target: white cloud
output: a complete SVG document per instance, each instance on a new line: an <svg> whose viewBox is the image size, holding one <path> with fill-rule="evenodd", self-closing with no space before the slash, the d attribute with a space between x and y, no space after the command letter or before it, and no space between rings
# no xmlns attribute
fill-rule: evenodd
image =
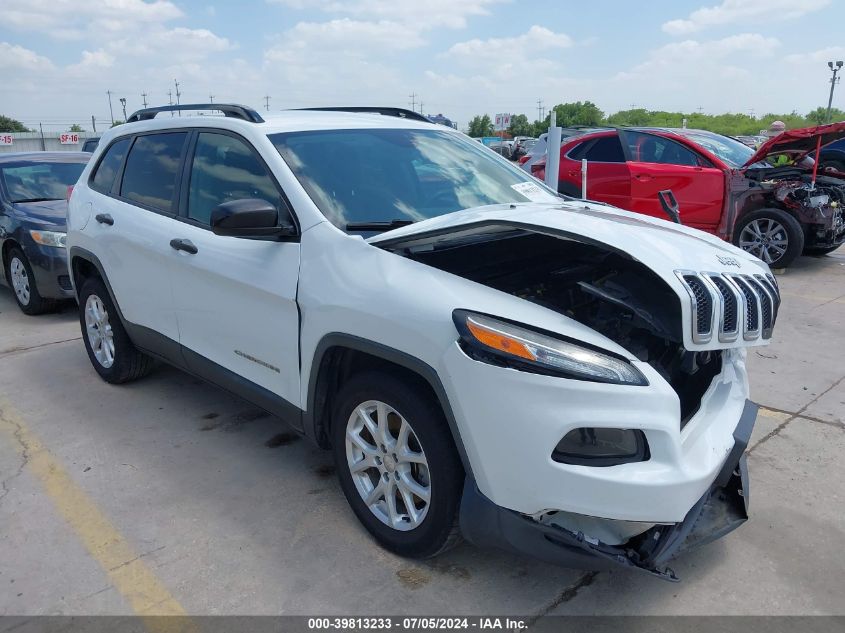
<svg viewBox="0 0 845 633"><path fill-rule="evenodd" d="M373 20L388 20L412 25L416 28L423 30L441 26L449 28L465 28L469 17L489 15L489 8L496 4L500 4L511 0L356 0L349 1L329 0L267 0L275 4L281 4L294 9L318 9L328 13L336 13L353 15L357 17Z"/></svg>
<svg viewBox="0 0 845 633"><path fill-rule="evenodd" d="M677 19L666 22L662 25L663 31L672 35L684 35L699 31L708 27L735 24L750 26L774 20L791 20L827 7L831 0L724 0L720 5L701 8L691 13L687 19Z"/></svg>
<svg viewBox="0 0 845 633"><path fill-rule="evenodd" d="M83 37L85 33L112 32L134 29L141 25L159 23L180 17L184 14L177 6L168 0L96 0L81 2L70 0L3 0L3 23L4 27L27 31L40 32L56 39L75 39Z"/></svg>
<svg viewBox="0 0 845 633"><path fill-rule="evenodd" d="M486 64L493 62L507 63L529 58L534 58L547 51L560 50L572 46L573 42L568 35L561 33L556 33L544 27L534 25L527 32L517 36L504 38L493 38L485 40L475 39L455 44L445 53L444 57L455 58L459 61Z"/></svg>
<svg viewBox="0 0 845 633"><path fill-rule="evenodd" d="M90 70L100 71L114 66L115 57L102 49L91 52L86 50L82 52L82 58L79 63L69 66L68 70L72 72L86 72Z"/></svg>
<svg viewBox="0 0 845 633"><path fill-rule="evenodd" d="M43 71L53 69L53 64L49 59L21 46L12 44L5 42L0 42L0 68L14 70L37 71Z"/></svg>

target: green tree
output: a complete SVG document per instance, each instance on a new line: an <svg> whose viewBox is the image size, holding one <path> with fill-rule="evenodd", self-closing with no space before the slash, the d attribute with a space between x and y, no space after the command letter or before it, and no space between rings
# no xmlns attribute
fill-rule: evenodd
<svg viewBox="0 0 845 633"><path fill-rule="evenodd" d="M603 112L593 103L589 101L579 102L574 102L559 104L555 105L553 109L556 115L556 124L562 127L566 127L578 125L587 126L593 126L602 124L605 118ZM548 116L546 122L547 129L550 116Z"/></svg>
<svg viewBox="0 0 845 633"><path fill-rule="evenodd" d="M7 116L0 115L0 132L8 133L9 132L29 132L30 130L20 122Z"/></svg>
<svg viewBox="0 0 845 633"><path fill-rule="evenodd" d="M479 137L492 136L494 132L493 125L489 115L485 114L486 115L476 115L469 123L468 135L471 137Z"/></svg>
<svg viewBox="0 0 845 633"><path fill-rule="evenodd" d="M124 121L120 120L115 120L113 124L109 127L116 127L125 123Z"/></svg>
<svg viewBox="0 0 845 633"><path fill-rule="evenodd" d="M828 119L826 107L819 107L805 115L808 122L815 125L821 125L830 122L836 122L845 120L845 112L837 108L832 108L829 120Z"/></svg>
<svg viewBox="0 0 845 633"><path fill-rule="evenodd" d="M510 125L506 131L513 137L518 136L532 136L534 131L533 126L529 121L526 115L522 114L515 115L512 115L510 121Z"/></svg>
<svg viewBox="0 0 845 633"><path fill-rule="evenodd" d="M72 126L71 124L69 131L72 132L77 132L77 133L86 131L78 124L73 124Z"/></svg>

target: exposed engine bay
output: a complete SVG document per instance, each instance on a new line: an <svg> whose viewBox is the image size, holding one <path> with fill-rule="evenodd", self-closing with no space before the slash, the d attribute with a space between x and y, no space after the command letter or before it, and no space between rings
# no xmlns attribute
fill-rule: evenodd
<svg viewBox="0 0 845 633"><path fill-rule="evenodd" d="M766 198L766 206L778 206L792 212L800 222L808 227L806 245L811 246L832 246L845 240L845 180L831 176L818 175L813 185L811 173L804 169L786 167L776 168L749 170L746 175L759 186Z"/></svg>
<svg viewBox="0 0 845 633"><path fill-rule="evenodd" d="M722 367L722 351L690 352L683 347L681 306L678 296L661 278L645 266L622 253L600 246L519 229L479 236L459 242L451 242L438 248L403 253L409 258L538 304L577 320L615 341L639 359L650 364L665 378L679 396L682 427L698 409L702 396Z"/></svg>

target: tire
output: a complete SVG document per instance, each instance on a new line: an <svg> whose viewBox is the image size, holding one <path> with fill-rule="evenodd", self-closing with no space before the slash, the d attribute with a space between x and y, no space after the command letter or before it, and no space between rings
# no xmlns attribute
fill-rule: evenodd
<svg viewBox="0 0 845 633"><path fill-rule="evenodd" d="M376 540L389 551L404 557L430 558L460 543L458 512L464 477L462 466L441 408L426 391L412 383L382 372L369 372L354 376L342 386L337 395L332 422L332 447L336 468L343 491L356 516ZM381 494L375 493L369 506L363 498L367 491L373 492L381 486ZM379 432L381 420L385 420L389 437L385 440ZM353 474L352 464L356 462L370 463ZM359 410L368 416L369 424L358 414ZM403 455L413 455L414 461L403 459ZM401 433L405 424L410 432ZM388 500L393 495L392 510ZM422 497L410 491L420 491ZM402 443L402 434L408 439Z"/></svg>
<svg viewBox="0 0 845 633"><path fill-rule="evenodd" d="M804 248L803 254L813 256L823 256L831 253L839 249L843 245L836 245L838 246L818 247L814 247L810 246Z"/></svg>
<svg viewBox="0 0 845 633"><path fill-rule="evenodd" d="M97 277L91 277L83 282L79 297L79 313L82 336L91 364L103 380L109 383L118 384L135 380L149 373L154 364L153 359L136 349L129 338L120 319L119 314L103 281Z"/></svg>
<svg viewBox="0 0 845 633"><path fill-rule="evenodd" d="M760 258L772 268L786 268L802 253L804 245L804 234L800 223L790 214L779 209L768 208L751 212L741 218L734 230L734 244L746 251Z"/></svg>
<svg viewBox="0 0 845 633"><path fill-rule="evenodd" d="M15 300L22 312L28 315L37 315L54 310L58 304L57 300L43 298L37 288L34 275L30 264L26 256L18 246L13 246L8 253L5 270L6 278L12 290Z"/></svg>
<svg viewBox="0 0 845 633"><path fill-rule="evenodd" d="M829 167L834 169L840 172L845 172L845 162L839 160L832 159L828 160L822 160L820 167L821 171Z"/></svg>

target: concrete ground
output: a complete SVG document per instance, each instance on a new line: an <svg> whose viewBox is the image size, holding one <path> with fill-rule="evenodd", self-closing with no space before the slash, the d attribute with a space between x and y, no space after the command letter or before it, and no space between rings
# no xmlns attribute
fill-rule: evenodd
<svg viewBox="0 0 845 633"><path fill-rule="evenodd" d="M90 366L81 341L74 305L60 313L33 318L21 315L5 286L0 291L0 614L381 614L426 613L550 615L555 614L845 614L845 491L845 359L845 248L826 258L803 258L780 279L784 302L772 346L749 351L753 398L763 406L750 450L752 520L731 535L672 564L683 582L672 584L624 571L586 573L464 545L431 562L406 561L382 551L361 528L346 503L333 474L330 456L288 432L280 421L181 372L162 367L138 383L117 387L102 383Z"/></svg>

